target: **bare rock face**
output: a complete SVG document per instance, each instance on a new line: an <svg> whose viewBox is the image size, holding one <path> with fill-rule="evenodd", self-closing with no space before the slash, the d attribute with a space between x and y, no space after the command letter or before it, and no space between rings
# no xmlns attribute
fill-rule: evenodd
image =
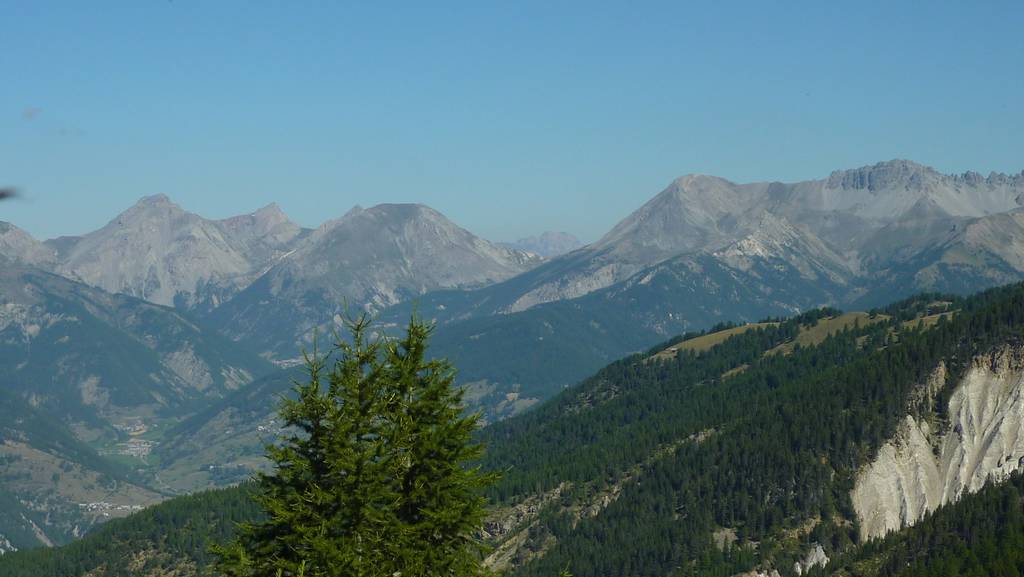
<svg viewBox="0 0 1024 577"><path fill-rule="evenodd" d="M183 210L162 194L144 198L102 228L70 243L57 268L61 274L111 292L127 294L159 304L191 308L216 306L249 284L273 262L290 249L290 244L302 231L286 218L276 206L272 205L254 213L221 221L211 221Z"/></svg>
<svg viewBox="0 0 1024 577"><path fill-rule="evenodd" d="M801 575L816 567L825 567L830 560L820 544L815 543L811 550L807 554L803 560L799 561L794 564L794 571L797 575Z"/></svg>
<svg viewBox="0 0 1024 577"><path fill-rule="evenodd" d="M935 183L941 176L926 167L906 160L895 160L857 169L833 172L827 182L827 186L832 189L861 190L866 190L871 192L896 188L920 191Z"/></svg>
<svg viewBox="0 0 1024 577"><path fill-rule="evenodd" d="M636 264L612 261L607 259L596 259L578 270L571 270L548 281L540 283L497 311L511 313L520 312L541 304L580 297L611 286L627 279L641 271L642 267Z"/></svg>
<svg viewBox="0 0 1024 577"><path fill-rule="evenodd" d="M850 210L861 216L885 220L897 218L907 212L922 199L928 198L949 215L976 217L1012 210L1020 206L1019 197L1024 186L1024 179L1020 175L1011 177L995 173L986 179L975 173L970 172L963 175L944 175L931 168L906 160L893 160L868 167L834 172L820 187L820 200L832 207Z"/></svg>
<svg viewBox="0 0 1024 577"><path fill-rule="evenodd" d="M950 421L947 428L940 432L931 423L908 416L901 425L895 438L882 447L874 461L859 474L851 497L860 523L861 539L868 540L916 523L927 513L979 490L988 482L998 482L1024 466L1024 348L1006 347L991 354L975 359L949 400L948 412Z"/></svg>
<svg viewBox="0 0 1024 577"><path fill-rule="evenodd" d="M784 262L794 269L805 279L845 285L852 280L854 273L841 257L810 232L796 227L784 218L765 212L757 216L756 224L751 227L754 231L713 254L736 270L748 271L758 263L768 261Z"/></svg>

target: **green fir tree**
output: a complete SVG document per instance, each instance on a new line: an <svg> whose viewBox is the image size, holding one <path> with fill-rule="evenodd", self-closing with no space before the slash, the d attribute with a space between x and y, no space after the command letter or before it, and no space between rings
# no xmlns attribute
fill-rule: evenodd
<svg viewBox="0 0 1024 577"><path fill-rule="evenodd" d="M460 391L453 387L454 371L446 360L427 360L426 351L432 327L413 318L403 339L391 340L373 337L370 320L365 315L348 323L352 341L338 341L332 362L314 352L306 357L308 381L296 385L295 398L283 400L281 415L292 434L267 450L275 469L258 478L257 502L266 511L265 521L241 526L237 537L226 546L216 548L218 570L229 577L287 577L468 576L482 574L480 547L473 535L482 523L486 502L480 493L494 478L469 464L480 458L482 448L471 440L479 418L463 414Z"/></svg>

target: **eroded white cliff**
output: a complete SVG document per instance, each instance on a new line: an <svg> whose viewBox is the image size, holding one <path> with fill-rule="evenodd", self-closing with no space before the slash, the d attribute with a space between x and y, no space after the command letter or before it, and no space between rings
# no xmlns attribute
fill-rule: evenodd
<svg viewBox="0 0 1024 577"><path fill-rule="evenodd" d="M1024 347L1004 347L990 354L975 358L953 392L948 405L949 424L940 430L926 420L907 416L901 424L895 437L881 448L875 460L859 474L851 496L860 524L861 539L871 539L912 524L942 505L956 501L966 493L979 491L989 480L998 481L1024 466Z"/></svg>
<svg viewBox="0 0 1024 577"><path fill-rule="evenodd" d="M799 576L807 572L816 567L826 567L830 559L826 554L823 548L820 544L815 543L802 561L799 561L794 564L794 572Z"/></svg>

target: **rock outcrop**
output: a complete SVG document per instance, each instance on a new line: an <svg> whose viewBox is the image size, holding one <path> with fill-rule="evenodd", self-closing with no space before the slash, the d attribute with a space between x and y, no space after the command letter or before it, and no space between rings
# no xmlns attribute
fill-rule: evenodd
<svg viewBox="0 0 1024 577"><path fill-rule="evenodd" d="M913 524L938 507L959 500L964 494L976 492L988 482L998 482L1024 466L1024 348L1007 346L973 360L953 392L948 405L949 422L942 428L925 418L906 417L900 425L896 437L881 447L875 460L859 474L851 496L859 521L862 540L872 539Z"/></svg>
<svg viewBox="0 0 1024 577"><path fill-rule="evenodd" d="M830 560L823 548L820 544L816 543L807 554L803 560L799 561L794 564L794 571L797 575L801 575L816 567L825 567Z"/></svg>

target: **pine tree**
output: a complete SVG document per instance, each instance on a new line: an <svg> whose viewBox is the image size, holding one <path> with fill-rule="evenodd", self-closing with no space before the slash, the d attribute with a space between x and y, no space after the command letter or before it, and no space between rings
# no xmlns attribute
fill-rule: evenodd
<svg viewBox="0 0 1024 577"><path fill-rule="evenodd" d="M454 370L446 360L425 360L431 327L414 318L402 340L371 338L371 323L365 315L349 323L351 342L338 341L331 365L315 351L306 357L308 381L296 385L294 398L283 400L280 414L292 434L267 450L275 469L258 477L258 502L267 515L263 522L242 526L234 542L216 549L218 570L229 577L357 577L441 575L471 576L482 573L478 546L471 535L481 525L485 503L480 492L494 477L468 465L480 457L481 448L471 440L479 418L462 414L461 393L453 388Z"/></svg>
<svg viewBox="0 0 1024 577"><path fill-rule="evenodd" d="M481 490L495 480L494 476L482 472L479 467L467 468L466 464L480 460L482 447L472 442L472 434L479 424L477 415L464 416L461 402L462 390L454 387L454 371L449 363L443 360L424 361L431 327L414 320L407 329L406 337L388 348L388 380L397 390L390 412L401 419L391 446L399 449L403 455L398 491L402 498L396 512L402 527L407 530L408 558L415 562L406 566L406 574L425 575L473 575L479 572L480 550L472 535L482 524L486 503Z"/></svg>

